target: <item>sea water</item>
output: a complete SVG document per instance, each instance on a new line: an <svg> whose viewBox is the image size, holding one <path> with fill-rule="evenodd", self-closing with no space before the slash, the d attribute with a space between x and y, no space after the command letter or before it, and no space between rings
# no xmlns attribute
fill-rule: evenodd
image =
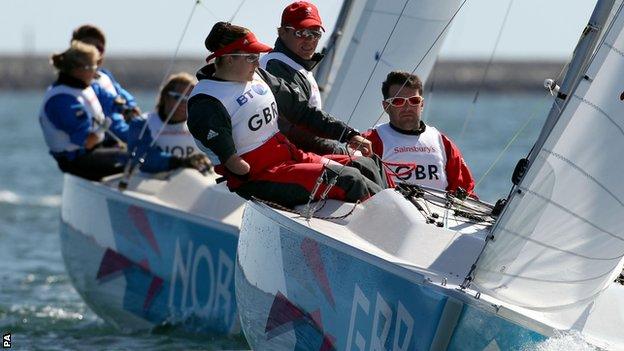
<svg viewBox="0 0 624 351"><path fill-rule="evenodd" d="M92 350L125 349L169 350L174 349L240 349L246 347L242 339L211 338L186 334L175 329L129 334L122 333L98 318L84 303L72 286L62 260L58 233L62 184L62 177L53 159L48 155L39 126L38 115L43 91L30 92L3 92L0 97L0 161L0 334L11 333L12 349L45 350L84 349ZM446 134L458 144L476 180L481 181L475 191L483 200L491 202L506 196L511 186L510 177L517 160L526 155L538 135L553 98L546 94L534 93L496 94L482 93L476 103L473 103L474 93L447 93L437 92L427 98L425 119ZM539 350L556 350L577 340L564 335L540 346ZM141 106L146 112L154 107L155 91L135 94ZM494 166L492 164L509 141L517 134L517 138Z"/></svg>

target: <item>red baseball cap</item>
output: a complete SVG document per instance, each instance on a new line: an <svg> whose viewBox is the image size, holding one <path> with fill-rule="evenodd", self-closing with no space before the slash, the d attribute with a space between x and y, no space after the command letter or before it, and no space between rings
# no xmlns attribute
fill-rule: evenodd
<svg viewBox="0 0 624 351"><path fill-rule="evenodd" d="M312 3L305 1L298 1L289 5L283 10L281 22L281 26L291 26L298 29L313 27L318 26L325 30L322 25L322 22L317 7Z"/></svg>

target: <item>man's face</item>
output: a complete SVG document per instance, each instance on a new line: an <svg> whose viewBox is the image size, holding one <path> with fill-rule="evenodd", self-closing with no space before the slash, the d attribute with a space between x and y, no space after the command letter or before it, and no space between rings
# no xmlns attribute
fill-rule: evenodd
<svg viewBox="0 0 624 351"><path fill-rule="evenodd" d="M417 105L413 105L408 101L404 102L403 106L399 107L394 106L391 103L384 101L382 103L385 110L388 114L390 119L390 123L396 127L405 130L417 130L420 126L421 115L424 107L424 98ZM389 88L389 98L398 97L408 98L415 96L421 96L418 90L414 88L405 87L401 88L401 85L391 85Z"/></svg>
<svg viewBox="0 0 624 351"><path fill-rule="evenodd" d="M312 26L314 27L305 28L301 30L296 30L289 27L279 28L279 34L280 38L287 48L303 59L307 60L311 59L315 52L320 39L310 35L300 35L306 32L306 30L321 32L321 26Z"/></svg>

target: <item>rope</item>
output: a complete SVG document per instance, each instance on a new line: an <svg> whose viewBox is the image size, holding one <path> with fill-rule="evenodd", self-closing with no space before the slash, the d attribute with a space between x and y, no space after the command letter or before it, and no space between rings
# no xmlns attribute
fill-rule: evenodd
<svg viewBox="0 0 624 351"><path fill-rule="evenodd" d="M173 55L171 59L167 70L159 86L164 86L167 78L171 72L178 55L179 50L188 30L191 21L196 10L197 6L201 4L201 0L195 0L195 2L184 27L182 34L177 44ZM130 152L130 156L126 162L122 178L119 183L119 189L124 190L127 186L134 172L136 164L132 162L136 157L136 145ZM150 148L154 146L156 141L161 134L166 124L171 118L181 102L184 95L182 95L176 102L175 106L169 113L165 122L150 145ZM139 133L138 140L141 140L144 136L147 129L148 123L145 122ZM147 149L139 159L139 163L143 163L143 157L147 154ZM185 94L189 90L190 85L186 85Z"/></svg>
<svg viewBox="0 0 624 351"><path fill-rule="evenodd" d="M480 82L474 96L469 112L464 121L460 134L458 138L458 143L462 140L466 130L469 121L472 117L474 115L476 103L479 97L481 89L482 89L486 79L487 75L492 64L493 60L501 39L504 28L507 22L510 11L513 4L514 0L510 0L502 23L497 36L494 46L483 74Z"/></svg>
<svg viewBox="0 0 624 351"><path fill-rule="evenodd" d="M201 2L201 0L196 0L189 15L187 20L180 38L177 43L176 48L170 62L162 81L161 80L160 86L164 85L167 78L170 74L173 68L174 64L176 60L182 43L185 37L191 21L197 7Z"/></svg>
<svg viewBox="0 0 624 351"><path fill-rule="evenodd" d="M348 125L353 116L362 97L367 87L370 82L378 64L381 60L388 44L406 7L410 0L407 0L402 9L400 14L397 19L390 34L387 39L377 61L374 66L360 95L346 123ZM418 68L440 39L464 5L467 0L464 0L454 13L441 31L411 72L412 75ZM386 107L373 124L374 127L386 111ZM404 82L401 87L397 92L394 97L398 96L398 95L405 86L407 82ZM338 176L340 176L346 165L343 165L340 169ZM341 140L346 131L346 127L344 128L340 138ZM356 151L361 146L362 142L359 142L356 147Z"/></svg>
<svg viewBox="0 0 624 351"><path fill-rule="evenodd" d="M228 22L233 22L233 21L243 6L246 1L247 0L242 0L237 8L230 18Z"/></svg>
<svg viewBox="0 0 624 351"><path fill-rule="evenodd" d="M282 205L277 203L262 199L252 196L252 200L258 201L258 202L266 204L274 208L287 212L295 214L308 219L311 218L326 220L334 220L343 219L351 215L354 211L357 206L361 202L357 201L351 209L346 214L339 216L316 216L312 213L309 218L299 211ZM322 201L322 204L317 210L325 206L326 201Z"/></svg>
<svg viewBox="0 0 624 351"><path fill-rule="evenodd" d="M481 183L490 173L498 163L502 157L519 136L526 128L533 119L537 116L539 111L537 103L536 107L531 115L521 127L512 137L498 155L486 171L475 184L476 189Z"/></svg>

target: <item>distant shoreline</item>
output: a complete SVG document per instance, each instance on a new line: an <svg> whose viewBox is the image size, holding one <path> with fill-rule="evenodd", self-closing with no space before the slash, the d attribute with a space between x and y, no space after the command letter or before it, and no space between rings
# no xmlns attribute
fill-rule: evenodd
<svg viewBox="0 0 624 351"><path fill-rule="evenodd" d="M494 62L489 68L486 78L483 82L481 91L543 91L543 81L547 78L557 78L564 66L563 61L520 61L502 60ZM54 73L49 64L49 58L45 56L0 55L0 91L16 91L45 89L54 79ZM170 58L159 57L143 58L135 57L107 57L104 66L112 71L118 81L129 90L157 90L162 79L170 64ZM481 83L487 62L472 60L443 60L438 62L427 84L438 91L474 91ZM184 57L176 60L172 72L185 71L193 73L205 63L203 57Z"/></svg>

